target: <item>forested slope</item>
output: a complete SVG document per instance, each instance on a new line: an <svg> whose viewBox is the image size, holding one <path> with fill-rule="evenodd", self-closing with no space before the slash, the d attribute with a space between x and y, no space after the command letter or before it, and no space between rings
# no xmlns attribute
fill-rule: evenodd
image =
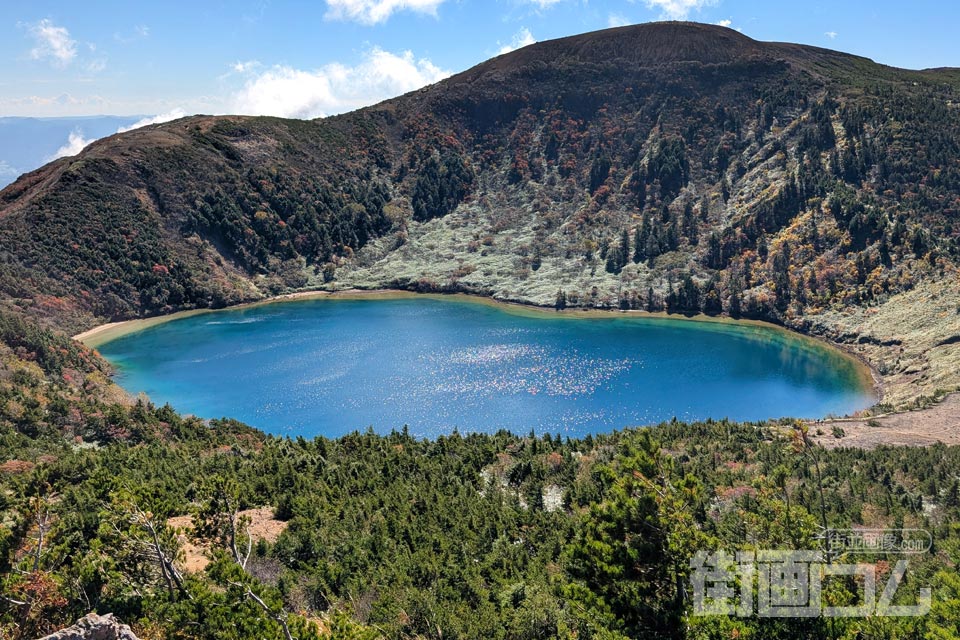
<svg viewBox="0 0 960 640"><path fill-rule="evenodd" d="M284 627L298 640L313 638L605 638L845 638L856 639L959 638L960 447L823 450L813 446L801 424L674 423L579 440L502 434L454 434L423 442L401 433L311 440L274 438L225 419L206 423L142 401L118 400L95 354L22 319L3 314L0 322L0 636L27 640L66 626L89 611L114 614L143 638L215 639L284 638ZM933 588L932 611L923 617L793 618L693 617L689 560L699 550L820 549L825 526L929 530L935 543L929 552L913 557L895 603L913 605L924 587ZM833 606L857 605L863 587L847 576L826 583L823 601ZM834 556L834 562L877 563L884 586L898 554L852 552ZM262 506L280 524L278 537L259 539L245 513Z"/></svg>
<svg viewBox="0 0 960 640"><path fill-rule="evenodd" d="M958 386L960 363L952 338L960 334L957 210L960 205L960 71L904 71L838 52L797 45L757 42L726 28L685 23L661 23L622 28L541 43L492 60L426 89L349 114L310 122L265 118L195 117L114 136L24 177L0 193L0 292L16 306L63 329L187 308L220 306L296 289L358 286L467 291L538 304L642 309L766 318L841 342L861 352L883 376L894 405Z"/></svg>

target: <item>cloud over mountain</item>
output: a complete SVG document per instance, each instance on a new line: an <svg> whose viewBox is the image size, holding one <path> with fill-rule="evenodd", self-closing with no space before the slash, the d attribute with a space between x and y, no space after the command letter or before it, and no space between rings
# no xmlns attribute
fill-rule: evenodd
<svg viewBox="0 0 960 640"><path fill-rule="evenodd" d="M50 161L63 157L77 155L95 139L87 139L80 130L75 130L69 134L67 142L51 155L47 160Z"/></svg>
<svg viewBox="0 0 960 640"><path fill-rule="evenodd" d="M391 97L414 90L448 77L451 73L434 65L430 60L416 58L412 52L406 51L397 54L373 47L355 67L333 62L315 70L301 70L280 64L250 78L245 85L233 98L233 111L243 114L304 118L315 118L343 112L370 105Z"/></svg>

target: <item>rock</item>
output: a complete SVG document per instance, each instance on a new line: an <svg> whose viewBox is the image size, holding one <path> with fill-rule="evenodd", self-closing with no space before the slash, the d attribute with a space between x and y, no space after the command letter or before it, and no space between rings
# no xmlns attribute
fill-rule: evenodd
<svg viewBox="0 0 960 640"><path fill-rule="evenodd" d="M95 613L90 613L79 620L76 624L72 626L44 637L40 640L138 640L128 625L121 623L111 614L101 616Z"/></svg>
<svg viewBox="0 0 960 640"><path fill-rule="evenodd" d="M860 335L857 341L858 344L870 344L878 346L883 346L885 347L902 345L902 340L896 339L882 339L867 335Z"/></svg>
<svg viewBox="0 0 960 640"><path fill-rule="evenodd" d="M542 491L543 507L545 511L550 512L560 511L563 507L563 499L564 493L563 488L557 485L552 484L544 487Z"/></svg>

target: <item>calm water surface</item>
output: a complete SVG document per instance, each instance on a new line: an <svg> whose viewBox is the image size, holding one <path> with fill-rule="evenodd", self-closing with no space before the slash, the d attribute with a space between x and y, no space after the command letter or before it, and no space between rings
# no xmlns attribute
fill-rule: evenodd
<svg viewBox="0 0 960 640"><path fill-rule="evenodd" d="M99 347L102 354L118 367L118 382L131 393L146 392L155 403L169 403L180 411L208 418L230 416L277 435L335 436L371 426L381 433L407 424L412 434L430 437L453 431L494 431L504 428L519 432L583 435L677 418L685 420L727 417L741 421L785 416L814 417L850 413L874 402L857 365L839 352L772 328L621 316L588 319L516 313L471 301L417 297L412 299L302 301L187 317L122 337Z"/></svg>

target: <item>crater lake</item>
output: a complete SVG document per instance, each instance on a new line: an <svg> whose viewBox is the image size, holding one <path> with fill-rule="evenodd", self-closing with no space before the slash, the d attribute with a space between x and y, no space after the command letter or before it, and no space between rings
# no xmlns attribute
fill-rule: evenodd
<svg viewBox="0 0 960 640"><path fill-rule="evenodd" d="M773 327L750 323L700 321L618 313L575 314L512 308L458 296L395 296L300 300L187 316L124 335L99 345L100 352L117 368L117 382L131 394L145 393L154 402L205 418L231 417L276 435L333 437L369 428L382 433L408 426L411 434L428 438L452 432L508 430L578 436L670 420L729 419L749 421L780 417L818 418L852 413L876 402L867 370L851 357L823 343Z"/></svg>

